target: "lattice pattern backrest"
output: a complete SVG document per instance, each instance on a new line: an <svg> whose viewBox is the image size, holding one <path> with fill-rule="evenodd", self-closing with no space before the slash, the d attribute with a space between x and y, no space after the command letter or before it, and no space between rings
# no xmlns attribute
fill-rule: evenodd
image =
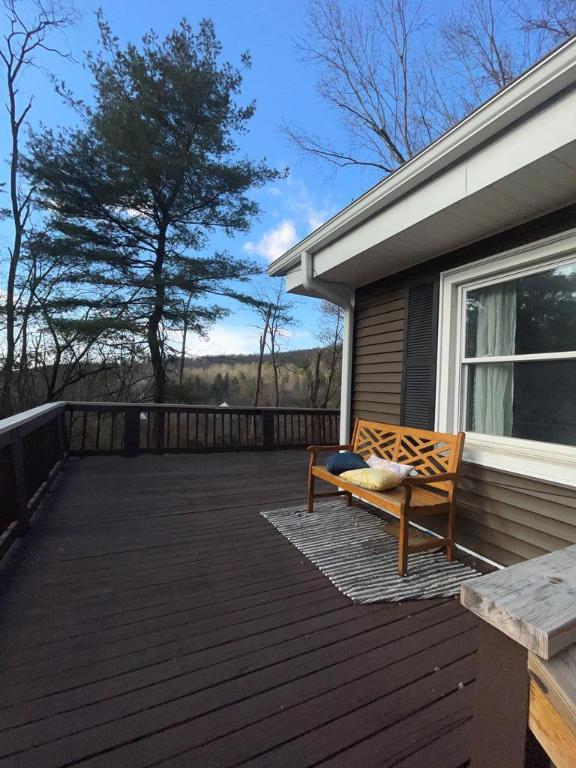
<svg viewBox="0 0 576 768"><path fill-rule="evenodd" d="M365 458L372 454L401 463L413 465L420 474L430 476L447 472L458 472L461 449L461 436L438 433L359 419L355 427L353 443L355 452L359 453ZM449 491L452 487L452 482L441 482L433 486Z"/></svg>
<svg viewBox="0 0 576 768"><path fill-rule="evenodd" d="M398 429L390 425L381 424L376 422L368 422L363 420L359 420L356 425L353 443L354 445L354 452L359 453L365 459L372 454L395 462L395 458L398 440Z"/></svg>

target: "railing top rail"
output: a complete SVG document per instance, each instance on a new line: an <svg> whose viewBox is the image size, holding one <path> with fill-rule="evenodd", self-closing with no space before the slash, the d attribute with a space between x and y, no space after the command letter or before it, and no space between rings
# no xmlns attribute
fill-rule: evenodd
<svg viewBox="0 0 576 768"><path fill-rule="evenodd" d="M465 607L515 641L544 659L548 659L576 641L576 604L574 600L574 590L576 586L576 544L511 566L503 570L488 574L464 583L461 588L461 602Z"/></svg>
<svg viewBox="0 0 576 768"><path fill-rule="evenodd" d="M277 407L271 406L235 406L197 405L186 404L141 402L137 403L128 403L89 401L67 401L65 405L76 410L93 410L124 411L129 409L171 411L181 411L185 410L202 411L243 412L247 413L264 411L271 412L279 412L309 414L338 414L340 409L329 409L282 406Z"/></svg>
<svg viewBox="0 0 576 768"><path fill-rule="evenodd" d="M57 402L42 405L0 420L0 436L27 425L32 426L34 422L44 421L47 415L54 415L65 410L66 406L66 402Z"/></svg>

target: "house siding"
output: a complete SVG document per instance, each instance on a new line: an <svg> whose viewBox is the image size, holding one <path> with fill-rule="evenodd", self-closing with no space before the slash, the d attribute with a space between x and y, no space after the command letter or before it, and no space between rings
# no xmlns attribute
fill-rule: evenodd
<svg viewBox="0 0 576 768"><path fill-rule="evenodd" d="M406 307L406 290L395 290L379 283L372 289L368 287L360 292L356 300L354 332L353 411L355 416L399 424L401 409L403 361Z"/></svg>
<svg viewBox="0 0 576 768"><path fill-rule="evenodd" d="M381 280L358 289L356 297L352 410L354 417L369 418L393 424L402 424L406 413L433 411L433 393L425 387L407 389L407 350L410 295L418 293L419 286L432 283L437 289L441 272L576 227L576 205L428 262L420 267ZM507 565L576 543L576 490L562 486L464 462L458 493L458 513L457 542L503 565ZM428 336L431 368L435 369L436 353L436 332ZM431 521L430 528L440 530L445 521ZM403 402L407 399L421 398L422 402ZM425 358L426 350L419 349L419 354ZM433 322L436 328L438 318L434 315Z"/></svg>

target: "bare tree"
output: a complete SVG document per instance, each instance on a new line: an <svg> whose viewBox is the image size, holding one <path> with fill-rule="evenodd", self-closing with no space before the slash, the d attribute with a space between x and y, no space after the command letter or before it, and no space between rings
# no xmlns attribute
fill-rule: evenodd
<svg viewBox="0 0 576 768"><path fill-rule="evenodd" d="M321 407L326 409L335 391L335 376L341 356L343 337L343 322L344 318L342 308L323 299L320 306L320 317L318 337L328 351L329 361L325 392Z"/></svg>
<svg viewBox="0 0 576 768"><path fill-rule="evenodd" d="M89 378L95 379L116 364L115 355L124 347L126 338L134 334L133 306L137 299L137 292L126 293L123 287L102 269L99 273L99 281L95 281L93 268L85 266L75 250L68 250L63 240L53 238L49 226L36 231L27 232L23 242L19 279L16 284L19 327L15 339L19 354L16 381L20 403L28 405L60 398L65 391Z"/></svg>
<svg viewBox="0 0 576 768"><path fill-rule="evenodd" d="M519 9L513 7L522 22L522 29L529 34L535 34L537 39L537 45L544 50L560 44L576 34L576 0L540 0L536 8L526 2L521 2Z"/></svg>
<svg viewBox="0 0 576 768"><path fill-rule="evenodd" d="M434 62L430 59L430 79L433 83L434 102L441 110L443 105L450 104L449 111L444 113L445 128L449 128L518 77L539 59L559 44L569 39L576 31L576 0L467 0L457 11L449 14L439 25L438 60Z"/></svg>
<svg viewBox="0 0 576 768"><path fill-rule="evenodd" d="M321 367L323 356L323 349L314 350L312 355L306 360L302 366L301 370L306 377L308 386L308 407L313 408L318 408L318 403L320 390L322 379L322 372Z"/></svg>
<svg viewBox="0 0 576 768"><path fill-rule="evenodd" d="M147 398L150 393L152 378L150 368L146 363L146 354L145 347L141 340L128 333L117 334L114 347L113 363L103 371L103 375L98 380L99 390L98 394L106 399L121 402L139 401Z"/></svg>
<svg viewBox="0 0 576 768"><path fill-rule="evenodd" d="M337 136L319 136L292 125L285 126L286 134L300 150L338 166L370 167L384 174L392 172L500 89L507 85L545 52L573 35L576 30L576 0L464 0L457 11L439 17L433 16L425 0L355 0L345 5L339 0L310 0L308 8L308 31L298 47L304 58L316 65L318 73L317 87L320 96L336 116L342 130Z"/></svg>
<svg viewBox="0 0 576 768"><path fill-rule="evenodd" d="M403 163L426 144L433 132L433 126L428 124L428 115L422 113L418 103L419 84L424 75L424 58L418 55L418 48L423 46L423 33L428 25L421 0L373 0L368 4L355 4L345 11L337 0L311 0L308 9L308 34L299 44L300 55L319 66L318 92L338 117L349 139L347 146L339 146L333 139L315 136L292 126L286 126L286 132L299 148L340 166L353 165L373 167L387 173Z"/></svg>
<svg viewBox="0 0 576 768"><path fill-rule="evenodd" d="M262 308L258 311L266 329L266 335L261 342L270 354L273 375L274 393L274 404L277 408L280 404L280 382L279 371L282 366L280 354L283 350L284 343L288 336L289 329L297 324L297 320L292 313L295 305L294 301L287 300L284 280L279 280L271 291L263 292L260 297Z"/></svg>
<svg viewBox="0 0 576 768"><path fill-rule="evenodd" d="M258 404L261 388L263 364L264 356L268 340L268 335L273 308L272 304L268 302L256 310L261 320L262 324L260 331L259 344L259 349L253 404L255 408Z"/></svg>
<svg viewBox="0 0 576 768"><path fill-rule="evenodd" d="M515 16L508 6L499 0L468 0L459 10L448 15L440 27L440 47L444 72L442 88L457 95L454 111L454 120L463 117L496 92L507 86L529 65L532 58L530 50L525 45Z"/></svg>
<svg viewBox="0 0 576 768"><path fill-rule="evenodd" d="M8 250L8 270L5 294L5 355L1 373L2 379L0 390L0 412L6 414L12 410L12 387L16 354L16 326L18 310L16 299L16 287L18 271L22 254L22 246L25 229L30 219L33 190L21 184L21 155L20 144L21 134L32 106L32 97L21 98L19 84L25 71L35 65L35 56L42 52L55 53L62 56L68 56L49 44L50 35L72 23L75 17L73 11L67 10L52 0L37 0L33 3L34 11L31 19L26 19L21 10L21 3L16 0L3 0L5 21L7 29L0 46L0 57L4 70L7 92L7 110L9 118L11 141L9 179L10 213L13 225L13 238Z"/></svg>
<svg viewBox="0 0 576 768"><path fill-rule="evenodd" d="M289 328L298 323L292 313L294 306L294 302L287 299L284 280L274 281L273 286L262 284L257 292L258 305L253 308L259 319L257 327L260 333L258 358L254 391L253 405L257 406L262 393L262 382L264 366L264 358L267 351L270 355L273 374L275 404L279 405L280 397L279 369L282 365L279 355L282 350L283 342L287 335Z"/></svg>

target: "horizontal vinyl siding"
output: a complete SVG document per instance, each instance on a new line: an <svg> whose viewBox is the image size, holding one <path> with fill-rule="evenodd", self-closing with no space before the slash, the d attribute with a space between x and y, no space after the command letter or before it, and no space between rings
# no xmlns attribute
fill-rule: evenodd
<svg viewBox="0 0 576 768"><path fill-rule="evenodd" d="M452 254L444 255L435 262L403 274L363 287L357 291L355 322L355 338L353 392L353 416L397 424L401 421L402 378L407 299L409 288L421 282L423 278L436 279L441 271L576 226L576 207L572 207ZM576 543L576 490L569 488L475 465L464 463L458 489L457 541L464 546L503 565L507 565ZM427 518L426 525L440 533L446 521Z"/></svg>
<svg viewBox="0 0 576 768"><path fill-rule="evenodd" d="M405 322L405 291L375 289L370 287L357 291L355 315L353 395L353 416L399 424L400 414L402 387L402 368Z"/></svg>
<svg viewBox="0 0 576 768"><path fill-rule="evenodd" d="M477 540L475 549L486 555L490 547L496 546L503 551L496 560L505 565L571 545L576 543L576 493L573 489L543 482L471 464L464 464L459 488L458 503L461 530L470 537Z"/></svg>

